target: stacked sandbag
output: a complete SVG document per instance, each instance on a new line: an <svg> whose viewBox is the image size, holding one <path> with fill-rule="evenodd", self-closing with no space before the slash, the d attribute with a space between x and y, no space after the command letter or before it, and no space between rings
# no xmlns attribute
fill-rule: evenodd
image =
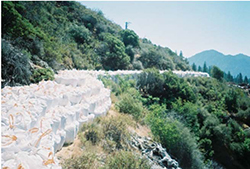
<svg viewBox="0 0 250 169"><path fill-rule="evenodd" d="M85 72L76 73L76 71L61 71L56 77L55 81L43 81L38 84L33 84L29 86L11 87L5 87L1 93L2 104L1 111L2 118L1 122L2 130L2 147L1 145L2 155L1 159L2 163L2 168L36 168L61 168L58 161L54 155L57 151L61 149L64 143L68 143L73 142L79 130L83 124L98 116L105 115L111 105L110 90L104 88L102 82Z"/></svg>
<svg viewBox="0 0 250 169"><path fill-rule="evenodd" d="M124 77L127 75L129 75L131 79L136 79L137 75L138 75L143 72L141 71L143 70L122 70L112 71L108 71L98 70L100 71L94 70L90 71L86 70L79 70L81 71L73 70L78 74L88 74L97 78L99 76L103 76L107 77L110 76L113 81L117 81L117 76ZM174 70L173 73L180 77L209 77L209 74L204 72L186 71L182 71ZM168 72L168 70L160 70L160 73ZM66 73L66 71L63 72Z"/></svg>

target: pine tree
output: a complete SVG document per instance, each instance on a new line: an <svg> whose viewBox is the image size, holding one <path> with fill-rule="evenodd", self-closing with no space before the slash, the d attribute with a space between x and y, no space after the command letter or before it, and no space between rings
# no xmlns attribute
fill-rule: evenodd
<svg viewBox="0 0 250 169"><path fill-rule="evenodd" d="M201 66L198 66L198 71L201 72L202 70Z"/></svg>
<svg viewBox="0 0 250 169"><path fill-rule="evenodd" d="M206 62L204 62L203 68L203 72L208 72L208 70L206 69L208 69L206 65Z"/></svg>
<svg viewBox="0 0 250 169"><path fill-rule="evenodd" d="M249 84L248 79L246 75L243 82L244 84L248 84L248 82Z"/></svg>
<svg viewBox="0 0 250 169"><path fill-rule="evenodd" d="M179 56L182 57L183 57L183 54L181 50Z"/></svg>
<svg viewBox="0 0 250 169"><path fill-rule="evenodd" d="M197 71L197 67L195 63L193 63L192 66L193 71Z"/></svg>
<svg viewBox="0 0 250 169"><path fill-rule="evenodd" d="M228 73L226 77L227 81L232 82L233 82L233 77L230 72L229 70Z"/></svg>
<svg viewBox="0 0 250 169"><path fill-rule="evenodd" d="M236 83L240 84L243 83L243 77L241 73L239 73L236 78Z"/></svg>

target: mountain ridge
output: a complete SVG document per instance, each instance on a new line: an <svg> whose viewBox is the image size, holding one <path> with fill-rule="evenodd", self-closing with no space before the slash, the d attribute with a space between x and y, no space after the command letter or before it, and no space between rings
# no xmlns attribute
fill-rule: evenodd
<svg viewBox="0 0 250 169"><path fill-rule="evenodd" d="M235 55L231 55L231 54L226 55L220 52L213 49L209 49L211 50L206 50L196 54L188 58L189 64L193 65L191 64L195 63L197 66L201 66L201 68L206 61L206 63L207 66L213 66L213 65L217 66L226 73L228 73L229 70L233 76L237 76L240 72L244 76L246 76L250 77L250 56L240 53Z"/></svg>

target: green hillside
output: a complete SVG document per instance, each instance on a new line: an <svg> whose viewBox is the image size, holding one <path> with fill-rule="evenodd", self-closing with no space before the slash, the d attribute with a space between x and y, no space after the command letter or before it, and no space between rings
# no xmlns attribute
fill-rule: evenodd
<svg viewBox="0 0 250 169"><path fill-rule="evenodd" d="M227 73L228 73L229 70L230 72L233 76L237 76L240 72L244 76L250 77L250 57L246 55L240 54L234 56L232 55L225 55L217 51L213 50L208 50L197 54L189 58L188 59L189 63L191 64L195 63L197 66L201 66L202 67L205 61L207 66L213 66L213 65L217 66L222 70Z"/></svg>
<svg viewBox="0 0 250 169"><path fill-rule="evenodd" d="M77 2L60 2L2 2L2 9L2 85L6 85L26 84L39 81L38 77L42 74L45 79L51 79L53 74L52 70L56 71L62 69L103 69L107 70L128 69L140 69L154 67L161 69L167 69L188 70L190 67L182 56L179 56L168 48L164 48L153 44L147 39L140 39L136 33L132 30L124 30L118 25L106 19L101 11L93 11L89 9Z"/></svg>

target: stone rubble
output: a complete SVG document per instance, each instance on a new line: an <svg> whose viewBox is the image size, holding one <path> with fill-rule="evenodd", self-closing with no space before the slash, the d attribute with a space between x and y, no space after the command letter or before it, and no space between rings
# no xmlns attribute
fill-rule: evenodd
<svg viewBox="0 0 250 169"><path fill-rule="evenodd" d="M150 162L152 165L151 169L164 169L162 168L169 169L181 169L179 166L178 162L170 157L171 156L167 153L165 148L163 148L161 144L156 142L154 142L148 137L141 137L135 134L131 136L131 140L130 145L134 148L141 151L142 155L146 157Z"/></svg>

